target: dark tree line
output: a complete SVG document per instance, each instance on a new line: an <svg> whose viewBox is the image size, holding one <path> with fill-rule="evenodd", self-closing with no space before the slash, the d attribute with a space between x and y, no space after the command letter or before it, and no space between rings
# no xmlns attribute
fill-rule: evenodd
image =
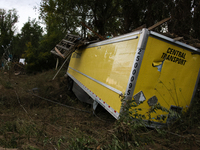
<svg viewBox="0 0 200 150"><path fill-rule="evenodd" d="M62 32L70 32L77 33L78 31L77 27L79 27L79 33L86 37L87 29L81 24L83 23L88 25L95 30L101 35L113 34L116 35L122 34L130 32L134 29L144 24L148 27L165 18L171 17L171 20L164 26L169 32L177 34L181 36L185 34L193 36L196 38L200 38L199 29L200 0L141 0L86 0L64 0L66 1L58 0L43 0L41 4L40 11L41 17L47 25L47 33L50 33L55 28ZM157 31L161 30L161 26Z"/></svg>
<svg viewBox="0 0 200 150"><path fill-rule="evenodd" d="M154 29L159 32L164 30L179 36L191 37L200 39L200 0L42 0L39 8L40 18L46 26L44 32L37 21L29 19L24 25L20 33L16 34L15 31L16 27L15 24L18 19L17 11L15 9L7 11L0 9L0 57L4 53L6 48L8 48L16 59L24 56L29 65L30 69L41 70L44 68L50 68L55 65L53 57L50 53L50 51L67 33L78 34L84 37L91 36L95 36L85 25L89 26L93 30L104 37L110 35L115 36L133 31L136 28L143 25L147 28L164 19L170 17L171 19L166 23Z"/></svg>

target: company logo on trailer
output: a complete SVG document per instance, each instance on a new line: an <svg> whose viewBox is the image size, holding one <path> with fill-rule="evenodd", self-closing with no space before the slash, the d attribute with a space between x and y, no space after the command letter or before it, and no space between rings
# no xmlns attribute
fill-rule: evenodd
<svg viewBox="0 0 200 150"><path fill-rule="evenodd" d="M168 60L172 62L177 63L181 65L185 65L186 61L185 59L186 57L186 53L184 53L180 51L170 48L168 48L166 53L162 53L164 54L160 57L166 60Z"/></svg>

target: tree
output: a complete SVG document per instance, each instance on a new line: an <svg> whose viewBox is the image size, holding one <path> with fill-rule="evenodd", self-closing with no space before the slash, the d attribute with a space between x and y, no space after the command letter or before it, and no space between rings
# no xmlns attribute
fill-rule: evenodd
<svg viewBox="0 0 200 150"><path fill-rule="evenodd" d="M199 22L200 16L200 0L193 0L193 17L194 15L193 20L192 24L193 23L192 25L193 29L192 35L196 38L199 38L200 40L200 20Z"/></svg>
<svg viewBox="0 0 200 150"><path fill-rule="evenodd" d="M39 46L39 42L42 37L43 29L42 30L41 26L39 26L37 21L34 18L31 22L30 17L28 21L28 22L24 24L23 28L22 26L20 37L21 35L21 41L24 45L23 48L24 46L24 50L26 45L28 42L32 42L30 43L34 46L32 47L38 48Z"/></svg>
<svg viewBox="0 0 200 150"><path fill-rule="evenodd" d="M195 37L199 37L200 27L199 23L200 11L200 0L160 0L162 1L154 0L98 0L64 0L43 0L40 7L40 14L41 18L45 21L47 28L47 34L57 35L57 39L61 38L67 33L75 33L80 34L86 38L87 32L91 33L83 24L85 24L89 26L99 34L104 36L108 34L117 35L127 33L140 26L146 23L146 27L149 27L162 20L171 16L171 20L166 23L162 26L153 30L160 32L164 27L166 32L167 31L174 33L180 36L189 35L194 35ZM55 32L56 34L52 33Z"/></svg>
<svg viewBox="0 0 200 150"><path fill-rule="evenodd" d="M51 0L47 1L43 0L40 6L40 19L41 17L44 21L46 25L47 35L51 34L54 32L55 32L59 35L63 34L63 35L67 32L75 33L75 32L77 29L75 24L77 23L77 18L75 17L73 17L74 11L75 13L74 7L76 7L72 5L72 1L70 0L62 1L64 0Z"/></svg>
<svg viewBox="0 0 200 150"><path fill-rule="evenodd" d="M116 0L108 0L110 1L104 0L91 0L89 6L90 4L90 8L92 11L92 16L91 20L93 20L93 27L96 28L96 29L100 35L112 34L114 28L117 27L112 23L117 23L117 16L121 14L119 14L119 9L120 3Z"/></svg>
<svg viewBox="0 0 200 150"><path fill-rule="evenodd" d="M169 24L169 32L174 33L180 36L189 35L191 33L192 25L192 0L175 0L174 2L174 6L171 10L171 22Z"/></svg>
<svg viewBox="0 0 200 150"><path fill-rule="evenodd" d="M169 9L169 5L173 0L165 0L161 1L149 0L142 1L138 0L87 0L84 1L80 0L72 0L74 1L68 0L64 1L60 0L48 0L50 1L43 0L40 9L40 16L45 22L47 26L47 34L51 33L52 31L56 31L64 33L81 33L84 38L88 30L81 24L86 24L101 35L113 34L116 35L130 32L134 29L143 24L147 24L148 27L159 21L165 18L170 16Z"/></svg>
<svg viewBox="0 0 200 150"><path fill-rule="evenodd" d="M43 37L42 32L43 34L43 30L39 25L38 23L34 18L31 22L30 17L28 21L28 22L25 23L21 30L21 33L16 36L18 37L15 37L19 39L18 47L19 46L21 47L19 48L17 53L22 55L22 57L25 57L25 61L27 62L27 67L28 71L41 71L43 67L41 62L39 62L43 59L46 59L46 56L44 51L40 49L40 44ZM50 53L49 50L48 52Z"/></svg>
<svg viewBox="0 0 200 150"><path fill-rule="evenodd" d="M36 50L39 47L40 41L42 37L43 30L42 29L38 24L38 22L34 19L31 21L29 17L28 22L25 23L21 30L21 33L19 33L13 37L13 52L16 59L18 59L23 56L21 55L24 54L27 49L27 44L30 43Z"/></svg>
<svg viewBox="0 0 200 150"><path fill-rule="evenodd" d="M16 10L14 9L7 11L6 11L3 9L1 9L0 12L0 54L1 56L4 52L4 48L5 49L11 46L15 30L15 23L17 22L18 18Z"/></svg>
<svg viewBox="0 0 200 150"><path fill-rule="evenodd" d="M144 11L146 6L145 5L145 1L135 0L121 0L120 2L121 10L121 14L122 14L120 18L122 31L121 34L130 32L134 29L142 25L145 21L144 22L145 11Z"/></svg>

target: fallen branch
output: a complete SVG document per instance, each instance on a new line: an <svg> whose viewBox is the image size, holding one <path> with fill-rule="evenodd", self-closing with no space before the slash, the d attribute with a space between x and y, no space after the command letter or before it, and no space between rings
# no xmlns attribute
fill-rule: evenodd
<svg viewBox="0 0 200 150"><path fill-rule="evenodd" d="M66 59L65 58L55 46L55 50L62 58Z"/></svg>
<svg viewBox="0 0 200 150"><path fill-rule="evenodd" d="M157 27L171 19L172 18L166 18L158 22L152 26L148 28L148 30L152 30Z"/></svg>
<svg viewBox="0 0 200 150"><path fill-rule="evenodd" d="M54 80L60 71L68 60L70 58L71 54L70 54L63 63L62 65L55 75L52 80Z"/></svg>
<svg viewBox="0 0 200 150"><path fill-rule="evenodd" d="M183 37L176 37L178 38L174 38L174 40L178 41L183 39Z"/></svg>

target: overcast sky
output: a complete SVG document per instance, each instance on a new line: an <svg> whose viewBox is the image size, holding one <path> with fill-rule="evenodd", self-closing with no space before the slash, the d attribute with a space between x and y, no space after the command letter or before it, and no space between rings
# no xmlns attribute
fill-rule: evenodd
<svg viewBox="0 0 200 150"><path fill-rule="evenodd" d="M38 20L39 13L38 10L41 0L0 0L0 9L4 9L7 10L15 8L17 10L17 14L19 17L17 25L16 23L17 28L17 32L19 32L20 31L24 24L25 23L28 21L28 17L32 18L31 19L31 20L35 18ZM38 9L35 9L36 8Z"/></svg>

